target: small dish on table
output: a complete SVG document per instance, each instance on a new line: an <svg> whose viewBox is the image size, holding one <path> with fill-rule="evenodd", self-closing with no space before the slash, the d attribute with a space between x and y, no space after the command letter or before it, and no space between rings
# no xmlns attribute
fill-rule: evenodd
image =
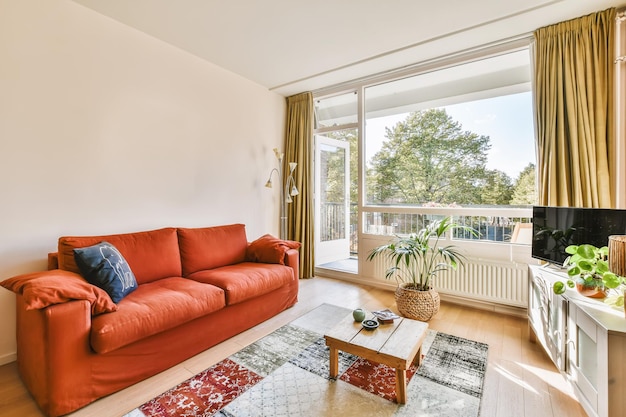
<svg viewBox="0 0 626 417"><path fill-rule="evenodd" d="M370 319L366 320L365 319L362 323L362 326L366 329L371 330L376 329L379 325L378 321Z"/></svg>

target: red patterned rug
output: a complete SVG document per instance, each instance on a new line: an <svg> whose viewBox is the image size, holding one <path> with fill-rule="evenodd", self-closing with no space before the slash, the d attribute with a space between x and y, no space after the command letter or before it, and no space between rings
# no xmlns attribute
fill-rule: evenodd
<svg viewBox="0 0 626 417"><path fill-rule="evenodd" d="M232 417L255 416L316 416L339 415L414 416L478 416L486 360L487 345L431 331L422 346L424 358L419 370L412 366L407 372L407 405L398 405L396 401L394 369L339 351L339 377L335 380L329 380L329 353L322 335L350 311L341 307L322 305L312 312L285 326L132 411L125 417L190 417L211 416ZM460 354L450 354L449 344L455 351L459 349ZM318 318L332 316L332 320ZM432 355L427 354L432 345Z"/></svg>
<svg viewBox="0 0 626 417"><path fill-rule="evenodd" d="M141 411L148 416L188 416L213 415L248 389L261 381L262 377L229 359L225 359L214 366L200 373L164 394L141 406Z"/></svg>
<svg viewBox="0 0 626 417"><path fill-rule="evenodd" d="M379 364L359 357L340 377L340 379L366 391L391 401L396 401L396 389L395 391L396 375L395 370L383 364ZM406 371L407 380L407 384L415 373L417 368L412 366Z"/></svg>
<svg viewBox="0 0 626 417"><path fill-rule="evenodd" d="M187 416L212 416L244 392L261 381L263 377L229 359L225 359L214 366L202 372L160 396L146 403L139 408L145 416L156 417ZM396 401L395 382L395 370L383 364L378 364L359 357L338 379L390 401ZM407 384L415 373L416 369L413 365L407 372Z"/></svg>

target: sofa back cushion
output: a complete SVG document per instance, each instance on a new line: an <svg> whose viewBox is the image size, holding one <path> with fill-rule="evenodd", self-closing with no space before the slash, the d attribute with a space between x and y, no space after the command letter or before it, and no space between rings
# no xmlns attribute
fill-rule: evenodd
<svg viewBox="0 0 626 417"><path fill-rule="evenodd" d="M138 284L150 282L164 278L182 276L181 264L176 228L165 228L160 230L122 234L99 236L71 236L59 238L58 249L58 259L59 269L80 273L74 258L73 249L88 247L106 241L116 247L128 263L136 278Z"/></svg>
<svg viewBox="0 0 626 417"><path fill-rule="evenodd" d="M178 235L182 266L183 276L188 276L195 272L235 264L245 261L246 249L248 244L244 224L234 224L229 225L201 228L178 228Z"/></svg>

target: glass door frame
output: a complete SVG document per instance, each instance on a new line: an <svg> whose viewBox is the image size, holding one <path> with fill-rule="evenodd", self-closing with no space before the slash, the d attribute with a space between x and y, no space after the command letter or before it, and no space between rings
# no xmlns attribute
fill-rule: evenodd
<svg viewBox="0 0 626 417"><path fill-rule="evenodd" d="M315 186L314 200L315 212L315 240L316 266L325 263L349 258L350 254L350 146L348 142L338 140L329 138L322 134L315 134L315 151L314 166L315 178L314 182ZM321 178L322 173L321 164L321 155L324 146L330 146L343 149L344 155L344 186L343 190L344 194L343 199L344 207L343 211L344 215L344 223L343 238L334 240L322 241L321 225L324 220L321 215L321 198L322 192L321 187L322 183Z"/></svg>

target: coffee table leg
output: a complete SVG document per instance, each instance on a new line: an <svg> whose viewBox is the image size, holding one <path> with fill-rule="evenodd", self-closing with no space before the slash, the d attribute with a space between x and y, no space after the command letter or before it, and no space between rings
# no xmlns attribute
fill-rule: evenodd
<svg viewBox="0 0 626 417"><path fill-rule="evenodd" d="M406 370L396 369L396 397L397 403L402 404L406 404Z"/></svg>
<svg viewBox="0 0 626 417"><path fill-rule="evenodd" d="M329 375L331 379L335 379L337 377L338 373L338 349L334 347L330 346L330 375Z"/></svg>
<svg viewBox="0 0 626 417"><path fill-rule="evenodd" d="M422 360L422 356L421 351L422 353L421 345L420 348L419 348L415 358L414 359L413 363L418 367L421 365Z"/></svg>

